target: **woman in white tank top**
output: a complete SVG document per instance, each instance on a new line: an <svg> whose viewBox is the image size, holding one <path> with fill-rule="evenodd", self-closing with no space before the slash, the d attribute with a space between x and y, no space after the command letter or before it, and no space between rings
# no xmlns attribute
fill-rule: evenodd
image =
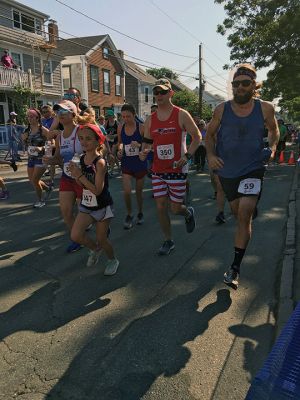
<svg viewBox="0 0 300 400"><path fill-rule="evenodd" d="M72 159L75 153L79 155L83 152L78 138L77 131L78 127L76 123L77 109L75 105L70 101L64 100L54 106L53 108L59 118L59 123L63 125L64 129L56 138L56 150L54 156L46 160L44 160L50 164L57 164L62 166L63 171L59 187L59 202L61 211L64 221L70 233L75 219L74 212L74 207L76 200L80 201L82 193L82 189L75 179L72 178L69 169L69 163ZM81 246L77 243L72 241L68 247L66 252L70 253L79 250Z"/></svg>

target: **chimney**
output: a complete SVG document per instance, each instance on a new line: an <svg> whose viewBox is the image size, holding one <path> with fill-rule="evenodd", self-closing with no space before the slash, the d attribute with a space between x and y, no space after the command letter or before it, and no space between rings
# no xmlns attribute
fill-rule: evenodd
<svg viewBox="0 0 300 400"><path fill-rule="evenodd" d="M121 58L124 59L124 51L122 50L118 50L118 52Z"/></svg>
<svg viewBox="0 0 300 400"><path fill-rule="evenodd" d="M52 20L50 20L48 24L49 43L49 44L55 48L57 47L58 33L58 26L56 21Z"/></svg>

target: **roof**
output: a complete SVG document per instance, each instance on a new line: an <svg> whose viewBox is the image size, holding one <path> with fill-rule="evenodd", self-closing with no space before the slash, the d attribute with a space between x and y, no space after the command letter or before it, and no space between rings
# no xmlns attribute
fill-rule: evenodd
<svg viewBox="0 0 300 400"><path fill-rule="evenodd" d="M134 63L130 61L126 60L124 60L126 67L126 72L132 75L137 79L141 81L146 83L153 84L156 82L156 79Z"/></svg>
<svg viewBox="0 0 300 400"><path fill-rule="evenodd" d="M176 88L179 90L185 90L191 92L192 90L177 79L172 79L166 78L171 82L172 88L176 90Z"/></svg>
<svg viewBox="0 0 300 400"><path fill-rule="evenodd" d="M62 55L67 56L80 55L84 55L87 53L95 46L100 42L104 41L108 35L100 35L96 36L78 37L70 39L62 39L58 40L57 45L57 49Z"/></svg>
<svg viewBox="0 0 300 400"><path fill-rule="evenodd" d="M42 18L46 20L50 18L50 16L49 15L32 8L21 3L17 1L13 0L3 0L1 1L12 7L14 7L20 10L28 13L35 16Z"/></svg>

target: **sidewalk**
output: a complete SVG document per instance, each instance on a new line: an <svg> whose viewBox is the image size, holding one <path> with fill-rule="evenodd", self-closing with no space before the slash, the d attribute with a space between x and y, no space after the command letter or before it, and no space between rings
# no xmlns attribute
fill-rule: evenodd
<svg viewBox="0 0 300 400"><path fill-rule="evenodd" d="M300 223L297 217L300 213L300 207L299 196L300 192L299 183L299 166L296 162L293 179L289 195L289 199L287 209L287 219L285 243L283 243L283 256L280 280L278 313L277 318L277 330L276 335L278 336L288 320L292 312L300 298L300 284L299 280L300 276L300 239L297 233L299 229ZM298 159L297 149L292 145L285 150L285 162L293 150L296 161Z"/></svg>

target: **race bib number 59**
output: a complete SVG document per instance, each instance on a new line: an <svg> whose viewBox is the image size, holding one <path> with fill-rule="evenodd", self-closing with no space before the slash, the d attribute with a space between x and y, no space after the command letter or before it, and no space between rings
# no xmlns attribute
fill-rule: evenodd
<svg viewBox="0 0 300 400"><path fill-rule="evenodd" d="M256 178L248 178L241 181L238 188L238 192L244 194L257 195L260 193L261 189L261 180Z"/></svg>
<svg viewBox="0 0 300 400"><path fill-rule="evenodd" d="M164 160L173 159L174 157L174 145L172 144L169 144L165 145L161 145L157 146L157 155L159 159Z"/></svg>

